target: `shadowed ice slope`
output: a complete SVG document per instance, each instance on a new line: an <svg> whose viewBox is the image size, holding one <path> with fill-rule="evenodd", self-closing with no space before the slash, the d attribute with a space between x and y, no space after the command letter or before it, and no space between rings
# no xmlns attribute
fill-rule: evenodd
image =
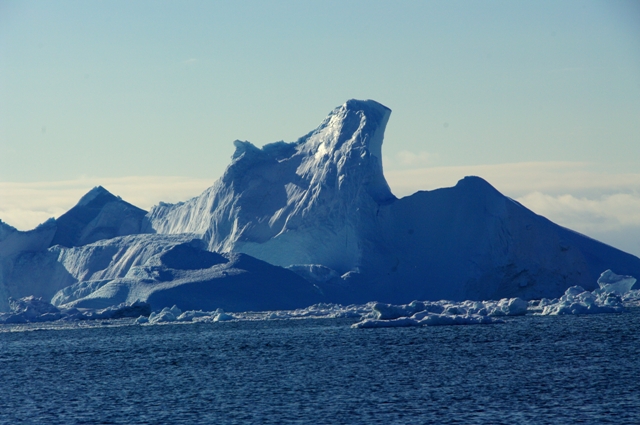
<svg viewBox="0 0 640 425"><path fill-rule="evenodd" d="M578 285L594 290L600 273L608 268L613 268L625 274L640 275L640 259L557 225L525 208L520 204L502 195L484 180L477 177L466 177L454 187L416 193L380 209L377 225L368 236L370 250L365 257L370 261L362 267L364 280L373 283L369 297L399 302L415 299L496 299L516 296L528 299L560 296L568 286Z"/></svg>
<svg viewBox="0 0 640 425"><path fill-rule="evenodd" d="M0 312L9 310L9 297L20 298L35 294L50 299L56 291L74 282L73 278L67 273L63 266L57 263L57 256L48 252L47 249L57 229L55 221L51 219L31 231L20 231L0 221Z"/></svg>
<svg viewBox="0 0 640 425"><path fill-rule="evenodd" d="M132 205L115 196L99 185L83 196L75 206L56 220L57 230L51 242L51 246L58 244L67 247L80 246L100 240L121 236L141 233L141 227L146 211Z"/></svg>

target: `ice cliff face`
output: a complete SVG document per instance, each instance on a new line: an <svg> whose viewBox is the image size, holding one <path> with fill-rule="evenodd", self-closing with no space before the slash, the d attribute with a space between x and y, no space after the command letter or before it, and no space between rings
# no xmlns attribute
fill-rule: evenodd
<svg viewBox="0 0 640 425"><path fill-rule="evenodd" d="M373 226L378 209L396 200L391 192L382 172L381 148L385 127L391 111L377 102L351 100L330 113L317 129L293 143L278 142L258 148L248 142L236 141L232 162L220 180L200 196L176 205L162 204L153 208L149 215L152 228L159 233L193 233L207 241L210 250L243 252L280 266L311 263L324 265L341 273L358 269L363 260L360 230Z"/></svg>

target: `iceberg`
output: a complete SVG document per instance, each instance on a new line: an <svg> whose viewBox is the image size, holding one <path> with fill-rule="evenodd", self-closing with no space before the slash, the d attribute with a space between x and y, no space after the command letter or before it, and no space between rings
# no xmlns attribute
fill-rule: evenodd
<svg viewBox="0 0 640 425"><path fill-rule="evenodd" d="M331 111L316 129L290 143L279 141L259 148L247 141L234 141L235 151L222 177L197 197L175 204L159 203L147 213L98 186L87 193L69 212L28 232L21 232L0 221L0 311L9 311L8 298L40 297L63 309L80 308L101 309L138 302L149 303L155 312L175 305L184 311L212 312L221 309L230 314L249 311L290 311L314 305L364 305L372 301L405 307L413 300L451 300L450 311L429 313L462 316L475 314L492 318L522 310L522 300L560 299L571 286L620 294L633 285L627 276L640 274L640 259L553 223L503 195L480 177L466 176L453 187L419 192L401 199L392 194L383 173L382 142L391 110L377 101L352 99ZM624 277L617 280L607 274L596 284L602 270L615 269ZM464 300L490 300L475 312ZM423 310L396 319L409 318Z"/></svg>
<svg viewBox="0 0 640 425"><path fill-rule="evenodd" d="M230 311L291 309L308 306L321 300L320 290L312 284L291 271L239 253L220 254L207 251L202 240L184 235L139 235L115 238L80 247L73 248L60 253L60 260L80 281L57 292L51 300L58 307L99 309L123 303L147 302L156 310L176 305L183 310L208 310L219 308Z"/></svg>
<svg viewBox="0 0 640 425"><path fill-rule="evenodd" d="M246 141L237 141L231 163L217 182L199 196L178 204L161 204L150 209L146 231L167 234L191 233L204 240L209 250L223 252L241 252L278 266L286 267L321 288L327 302L346 304L376 300L404 305L414 299L482 300L508 298L536 299L560 297L568 287L578 285L593 291L601 270L614 268L628 274L640 274L640 259L552 223L505 196L479 177L465 177L455 187L419 192L398 200L391 192L384 176L381 152L384 132L391 113L390 109L372 100L349 100L329 114L316 129L294 142L276 142L259 148Z"/></svg>
<svg viewBox="0 0 640 425"><path fill-rule="evenodd" d="M607 270L601 274L601 275L597 282L601 291L618 295L623 295L630 291L636 282L635 278L631 276L623 276L615 274L611 270Z"/></svg>

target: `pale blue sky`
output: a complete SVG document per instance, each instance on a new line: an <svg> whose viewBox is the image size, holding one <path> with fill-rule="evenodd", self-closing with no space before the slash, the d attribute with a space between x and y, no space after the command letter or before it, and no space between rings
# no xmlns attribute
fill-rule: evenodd
<svg viewBox="0 0 640 425"><path fill-rule="evenodd" d="M637 238L609 242L640 253L640 217L633 206L640 200L640 2L634 1L253 1L200 2L124 1L0 1L0 197L0 218L12 224L30 217L34 222L68 208L96 182L146 208L161 200L177 201L194 195L221 175L233 151L233 139L249 140L259 146L277 140L292 141L316 127L328 112L350 98L372 98L393 109L383 150L391 188L399 195L450 184L465 174L478 173L507 194L561 223L599 237L633 227ZM34 206L32 190L49 191L57 209ZM611 196L627 195L626 214L611 216ZM164 176L167 190L150 189L148 176ZM191 191L168 182L176 176L193 182ZM62 186L75 188L68 197L55 195ZM577 221L575 215L592 206L594 212ZM596 227L605 220L611 227Z"/></svg>

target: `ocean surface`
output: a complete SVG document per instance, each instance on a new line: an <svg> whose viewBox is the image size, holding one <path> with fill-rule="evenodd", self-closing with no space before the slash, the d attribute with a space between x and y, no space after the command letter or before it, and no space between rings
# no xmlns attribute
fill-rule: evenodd
<svg viewBox="0 0 640 425"><path fill-rule="evenodd" d="M138 326L124 320L89 324L0 326L0 424L401 424L640 424L640 308L627 313L580 316L530 316L506 318L504 324L408 328L351 329L356 319L275 320Z"/></svg>

